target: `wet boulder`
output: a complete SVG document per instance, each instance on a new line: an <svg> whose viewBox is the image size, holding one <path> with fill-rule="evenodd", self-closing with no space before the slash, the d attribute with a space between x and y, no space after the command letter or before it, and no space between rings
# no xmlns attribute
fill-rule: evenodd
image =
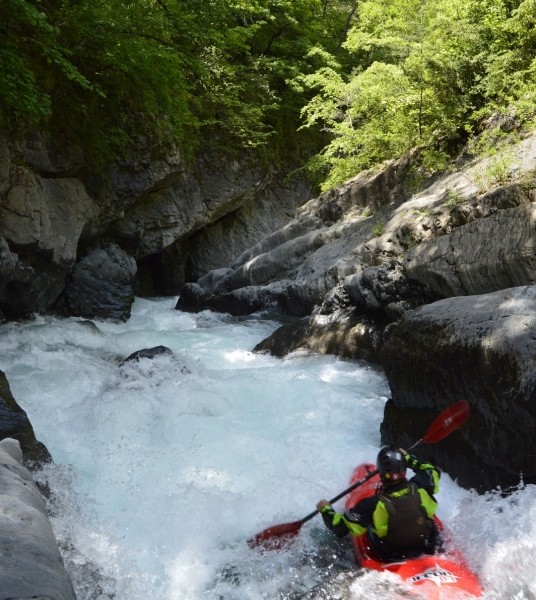
<svg viewBox="0 0 536 600"><path fill-rule="evenodd" d="M15 438L20 444L26 464L31 464L47 462L51 462L51 457L46 447L36 439L33 428L29 420L25 411L21 408L12 395L9 383L4 373L0 370L0 439L9 438Z"/></svg>
<svg viewBox="0 0 536 600"><path fill-rule="evenodd" d="M129 362L138 361L143 358L153 359L155 357L164 355L169 356L174 356L172 350L165 346L160 345L155 347L143 349L136 351L128 356L121 364Z"/></svg>
<svg viewBox="0 0 536 600"><path fill-rule="evenodd" d="M382 351L382 360L393 397L387 404L381 429L383 441L407 446L419 439L437 414L453 402L465 398L470 402L471 414L467 423L458 431L441 442L423 447L420 451L434 460L462 485L483 491L498 487L507 488L518 484L522 478L525 483L536 483L536 464L534 460L534 434L536 423L536 286L522 286L487 294L444 299L408 312L395 324L389 326Z"/></svg>
<svg viewBox="0 0 536 600"><path fill-rule="evenodd" d="M366 360L375 363L379 363L379 353L381 346L383 325L366 316L360 314L356 311L342 311L328 315L315 315L287 323L280 327L267 338L258 343L253 351L260 353L265 352L281 358L291 352L300 350L305 352L323 355L330 354L352 359Z"/></svg>
<svg viewBox="0 0 536 600"><path fill-rule="evenodd" d="M90 319L107 319L121 321L126 321L130 316L130 312L134 297L133 283L136 272L136 262L130 255L116 245L111 244L103 248L91 251L79 262L75 266L68 280L61 300L58 309L63 314L82 317Z"/></svg>

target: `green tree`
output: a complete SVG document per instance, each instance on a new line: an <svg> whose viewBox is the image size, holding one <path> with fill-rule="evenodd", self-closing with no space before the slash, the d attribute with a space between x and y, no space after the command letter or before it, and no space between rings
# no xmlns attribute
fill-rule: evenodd
<svg viewBox="0 0 536 600"><path fill-rule="evenodd" d="M331 140L311 163L312 168L326 173L325 189L338 183L359 170L399 156L417 144L424 149L424 157L448 156L465 141L472 124L484 115L517 102L526 115L534 114L535 72L535 1L530 0L365 0L358 7L357 20L344 45L354 60L352 70L323 66L314 73L301 77L302 83L315 93L302 111L306 127L320 127L330 132Z"/></svg>
<svg viewBox="0 0 536 600"><path fill-rule="evenodd" d="M44 13L31 3L24 0L4 0L0 5L0 109L0 125L7 126L9 117L23 124L34 123L51 114L52 94L55 81L62 78L80 89L90 90L91 85L70 60L68 50L59 43L57 37L57 30L50 22Z"/></svg>
<svg viewBox="0 0 536 600"><path fill-rule="evenodd" d="M532 0L499 0L495 2L482 2L478 4L482 14L482 31L488 42L488 50L485 75L482 79L480 88L488 101L479 115L489 114L497 110L502 111L515 108L519 111L519 118L533 118L536 112L536 2Z"/></svg>

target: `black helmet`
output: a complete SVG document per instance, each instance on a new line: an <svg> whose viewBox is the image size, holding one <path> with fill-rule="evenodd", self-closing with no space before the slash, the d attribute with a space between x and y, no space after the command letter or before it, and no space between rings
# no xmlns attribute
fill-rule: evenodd
<svg viewBox="0 0 536 600"><path fill-rule="evenodd" d="M380 474L380 477L383 483L397 482L404 478L406 474L406 464L404 456L400 451L392 446L385 445L381 448L377 458L377 468Z"/></svg>

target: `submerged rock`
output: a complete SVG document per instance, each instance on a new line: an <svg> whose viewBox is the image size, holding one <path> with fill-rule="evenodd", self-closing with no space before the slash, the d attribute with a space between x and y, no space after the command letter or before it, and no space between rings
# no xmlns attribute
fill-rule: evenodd
<svg viewBox="0 0 536 600"><path fill-rule="evenodd" d="M136 351L123 360L121 364L128 362L134 361L138 361L142 358L147 358L151 359L161 355L174 356L172 350L165 346L160 345L155 347L143 349Z"/></svg>

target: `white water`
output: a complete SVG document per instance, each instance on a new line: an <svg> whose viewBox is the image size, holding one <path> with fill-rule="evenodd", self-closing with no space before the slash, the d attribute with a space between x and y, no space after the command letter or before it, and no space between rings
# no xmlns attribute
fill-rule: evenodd
<svg viewBox="0 0 536 600"><path fill-rule="evenodd" d="M361 461L374 461L380 442L378 431L389 389L381 373L363 365L330 357L294 356L283 360L251 353L251 349L278 326L274 322L252 319L240 320L207 312L192 316L174 310L174 299L137 300L128 324L97 322L98 330L76 319L61 320L37 317L33 321L0 327L0 368L5 371L15 397L28 414L38 439L46 445L56 463L42 474L52 488L52 521L80 600L247 600L289 598L336 598L341 580L351 587L351 599L397 598L397 585L377 572L357 577L347 545L334 539L317 516L303 527L294 545L288 551L263 555L247 546L245 539L268 526L300 519L312 511L318 499L332 497L346 487L352 468ZM506 499L495 493L481 497L460 488L445 474L439 499L441 517L452 530L456 541L484 582L487 599L530 600L536 598L536 489L529 485ZM121 364L120 360L137 350L159 345L167 346L176 354Z"/></svg>

